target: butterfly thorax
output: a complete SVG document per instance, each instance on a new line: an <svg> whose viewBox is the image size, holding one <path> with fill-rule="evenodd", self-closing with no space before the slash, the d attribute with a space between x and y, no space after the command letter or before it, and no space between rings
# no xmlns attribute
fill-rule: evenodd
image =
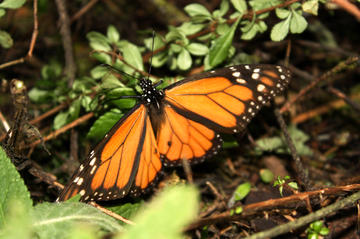
<svg viewBox="0 0 360 239"><path fill-rule="evenodd" d="M151 106L160 111L161 109L161 101L163 100L164 96L164 94L162 90L157 90L150 80L146 79L141 79L139 84L143 92L141 96L142 96L142 102L148 106L152 105Z"/></svg>

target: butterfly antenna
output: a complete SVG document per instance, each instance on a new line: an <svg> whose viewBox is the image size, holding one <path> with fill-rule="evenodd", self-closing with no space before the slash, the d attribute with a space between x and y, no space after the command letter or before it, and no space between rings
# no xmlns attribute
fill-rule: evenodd
<svg viewBox="0 0 360 239"><path fill-rule="evenodd" d="M152 53L150 59L150 65L148 75L147 79L148 77L148 80L151 73L152 65L152 61L154 50L155 33L155 32L154 30L152 33L152 47L151 51Z"/></svg>
<svg viewBox="0 0 360 239"><path fill-rule="evenodd" d="M121 74L125 75L136 80L137 78L132 75L129 74L125 72L110 65L105 63L104 63L99 66L104 66L111 69L112 70L116 71Z"/></svg>

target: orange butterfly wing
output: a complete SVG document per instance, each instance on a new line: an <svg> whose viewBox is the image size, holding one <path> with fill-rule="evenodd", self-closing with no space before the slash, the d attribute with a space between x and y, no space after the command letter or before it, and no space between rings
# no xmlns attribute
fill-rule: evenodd
<svg viewBox="0 0 360 239"><path fill-rule="evenodd" d="M66 200L79 193L82 201L95 200L112 200L121 198L129 193L136 195L146 190L156 179L158 174L162 168L160 157L150 119L146 108L142 103L131 110L128 114L118 121L101 142L99 143L80 167L77 173L73 176L72 181L63 191L57 201Z"/></svg>
<svg viewBox="0 0 360 239"><path fill-rule="evenodd" d="M289 82L290 76L290 71L286 68L281 66L265 65L239 65L199 74L174 84L164 89L165 97L163 107L163 113L160 127L157 131L157 140L160 152L165 165L174 165L178 164L180 160L185 159L194 162L198 162L217 153L220 147L221 139L218 132L229 133L237 133L245 129L246 126L255 115L262 105L274 96L284 90Z"/></svg>
<svg viewBox="0 0 360 239"><path fill-rule="evenodd" d="M239 65L214 71L206 72L186 79L170 86L164 89L165 97L165 104L169 104L175 111L187 118L196 121L217 132L232 133L237 133L243 130L260 108L264 104L274 96L283 91L289 82L290 76L290 71L286 68L281 66L265 65Z"/></svg>
<svg viewBox="0 0 360 239"><path fill-rule="evenodd" d="M216 154L221 147L222 142L219 134L216 133L204 125L189 119L178 113L169 105L164 105L163 108L162 122L157 133L157 142L162 159L165 166L172 166L180 163L181 159L189 160L193 162L200 162L209 156Z"/></svg>

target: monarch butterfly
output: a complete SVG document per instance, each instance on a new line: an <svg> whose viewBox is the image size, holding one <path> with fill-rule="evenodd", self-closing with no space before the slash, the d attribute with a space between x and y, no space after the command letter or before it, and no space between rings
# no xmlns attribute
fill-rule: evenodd
<svg viewBox="0 0 360 239"><path fill-rule="evenodd" d="M82 201L96 201L120 199L129 194L135 197L148 190L156 181L163 167L177 165L183 160L187 160L191 163L197 163L216 154L220 150L222 142L219 133L233 134L242 131L255 115L262 105L285 89L289 82L291 75L289 70L283 66L255 65L238 65L198 74L177 82L161 90L156 89L157 85L153 85L149 79L141 79L139 84L143 92L137 105L119 120L91 152L59 196L58 201L66 200L79 193Z"/></svg>

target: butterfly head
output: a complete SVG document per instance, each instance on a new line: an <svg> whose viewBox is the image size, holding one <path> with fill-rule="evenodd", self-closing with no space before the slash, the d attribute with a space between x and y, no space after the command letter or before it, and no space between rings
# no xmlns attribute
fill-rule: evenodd
<svg viewBox="0 0 360 239"><path fill-rule="evenodd" d="M147 105L153 105L157 107L159 109L161 104L160 103L163 98L164 98L164 94L162 90L157 90L155 85L148 79L142 78L144 79L141 79L139 84L142 90L142 101Z"/></svg>

